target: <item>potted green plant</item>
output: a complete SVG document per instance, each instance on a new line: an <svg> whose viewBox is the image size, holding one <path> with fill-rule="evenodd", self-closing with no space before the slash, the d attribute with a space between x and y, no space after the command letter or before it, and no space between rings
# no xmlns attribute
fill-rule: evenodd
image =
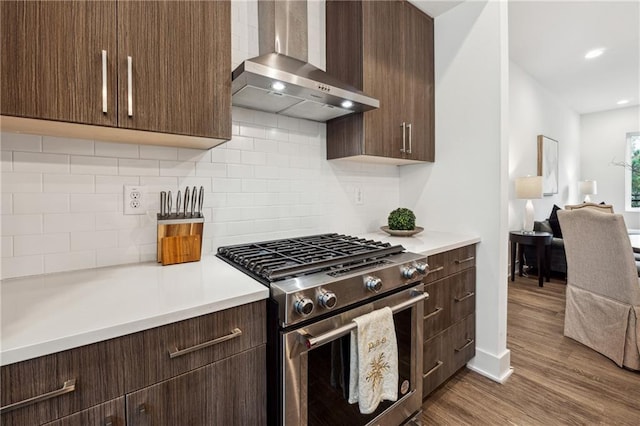
<svg viewBox="0 0 640 426"><path fill-rule="evenodd" d="M394 236L409 236L417 234L424 229L420 227L416 227L416 217L413 211L407 208L400 207L390 212L387 220L388 226L381 227L382 230Z"/></svg>

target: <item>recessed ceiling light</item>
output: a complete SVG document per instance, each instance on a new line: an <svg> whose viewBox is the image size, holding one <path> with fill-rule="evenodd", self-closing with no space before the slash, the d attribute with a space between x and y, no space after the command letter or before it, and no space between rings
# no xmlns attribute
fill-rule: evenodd
<svg viewBox="0 0 640 426"><path fill-rule="evenodd" d="M617 105L623 105L629 103L629 100L627 99L622 99L617 102Z"/></svg>
<svg viewBox="0 0 640 426"><path fill-rule="evenodd" d="M345 108L351 108L353 106L353 102L352 102L348 100L344 100L341 104L342 107Z"/></svg>
<svg viewBox="0 0 640 426"><path fill-rule="evenodd" d="M584 57L587 59L592 59L601 56L604 52L605 49L601 48L597 48L599 49L594 49L587 52Z"/></svg>
<svg viewBox="0 0 640 426"><path fill-rule="evenodd" d="M271 88L277 91L281 91L285 89L286 86L281 82L277 81L273 83L272 82Z"/></svg>

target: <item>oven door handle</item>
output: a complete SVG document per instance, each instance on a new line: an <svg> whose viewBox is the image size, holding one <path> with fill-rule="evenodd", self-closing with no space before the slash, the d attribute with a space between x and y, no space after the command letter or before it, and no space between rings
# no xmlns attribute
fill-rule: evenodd
<svg viewBox="0 0 640 426"><path fill-rule="evenodd" d="M315 337L303 331L298 331L307 349L311 349L322 345L345 335L357 327L357 325L353 320L347 324ZM429 293L417 290L412 290L412 298L391 307L390 308L394 314L424 300L429 297Z"/></svg>

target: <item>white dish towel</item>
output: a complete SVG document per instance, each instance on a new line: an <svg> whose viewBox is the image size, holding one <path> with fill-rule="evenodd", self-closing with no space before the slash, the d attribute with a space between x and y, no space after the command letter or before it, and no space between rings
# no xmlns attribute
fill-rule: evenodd
<svg viewBox="0 0 640 426"><path fill-rule="evenodd" d="M398 361L397 344L392 312L389 306L353 319L357 325L356 329L351 332L350 359L349 397L348 402L352 404L358 402L360 413L369 414L376 410L379 403L383 400L396 401L398 390Z"/></svg>

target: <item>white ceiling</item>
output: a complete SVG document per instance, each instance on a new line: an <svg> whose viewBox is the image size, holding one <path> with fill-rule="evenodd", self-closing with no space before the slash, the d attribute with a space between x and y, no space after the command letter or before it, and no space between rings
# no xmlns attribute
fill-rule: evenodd
<svg viewBox="0 0 640 426"><path fill-rule="evenodd" d="M509 47L510 59L521 67L542 85L554 93L575 111L581 114L631 106L640 104L640 0L557 1L510 0L508 5L509 27ZM436 1L410 0L429 15L436 17L463 2L460 1ZM585 60L586 52L595 48L605 48L605 53L597 59ZM629 104L619 106L615 103L622 99L629 99Z"/></svg>

